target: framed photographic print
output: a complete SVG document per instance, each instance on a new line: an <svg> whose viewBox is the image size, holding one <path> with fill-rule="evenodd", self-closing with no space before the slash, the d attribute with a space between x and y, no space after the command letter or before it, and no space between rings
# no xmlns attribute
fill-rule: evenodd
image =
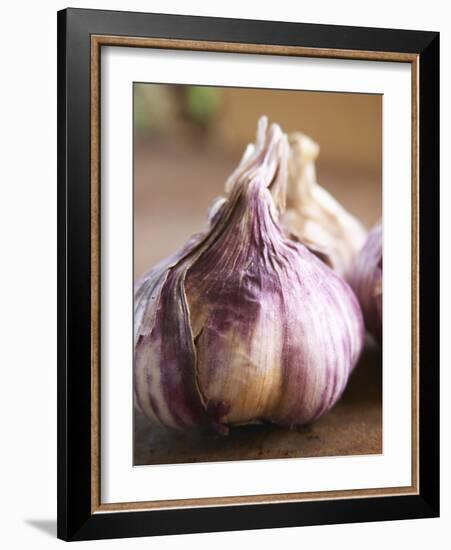
<svg viewBox="0 0 451 550"><path fill-rule="evenodd" d="M76 540L431 517L439 515L438 207L439 201L439 34L430 32L90 10L68 9L58 13L58 196L59 206L58 537Z"/></svg>

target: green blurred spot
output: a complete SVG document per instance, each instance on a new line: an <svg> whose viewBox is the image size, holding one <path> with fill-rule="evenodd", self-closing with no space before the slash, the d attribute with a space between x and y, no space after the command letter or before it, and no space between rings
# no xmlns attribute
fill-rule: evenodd
<svg viewBox="0 0 451 550"><path fill-rule="evenodd" d="M213 118L217 111L220 103L219 90L215 88L196 86L191 86L187 88L187 111L190 116L197 121L202 123L206 123Z"/></svg>

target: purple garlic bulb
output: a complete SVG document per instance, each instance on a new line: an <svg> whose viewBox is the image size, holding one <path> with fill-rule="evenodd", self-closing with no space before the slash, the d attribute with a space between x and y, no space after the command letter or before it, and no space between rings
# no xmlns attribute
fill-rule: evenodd
<svg viewBox="0 0 451 550"><path fill-rule="evenodd" d="M375 338L382 345L382 225L378 223L369 233L366 242L357 256L354 261L347 278L358 298L362 309L366 328Z"/></svg>
<svg viewBox="0 0 451 550"><path fill-rule="evenodd" d="M210 213L210 227L204 234L193 237L183 250L161 263L142 278L135 292L135 338L134 383L135 400L140 409L152 422L182 430L206 426L226 435L230 426L264 421L289 426L303 424L316 419L330 409L341 396L362 349L364 333L363 320L359 304L353 292L346 282L300 243L289 239L279 224L279 212L283 211L286 186L288 149L287 137L275 123L268 130L266 118L261 118L256 144L248 148L238 168L227 182L227 198L219 201Z"/></svg>

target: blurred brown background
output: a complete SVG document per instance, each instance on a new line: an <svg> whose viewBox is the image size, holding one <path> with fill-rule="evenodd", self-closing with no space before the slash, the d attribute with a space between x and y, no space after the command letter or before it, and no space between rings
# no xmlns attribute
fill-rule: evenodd
<svg viewBox="0 0 451 550"><path fill-rule="evenodd" d="M314 139L321 147L317 168L318 181L369 228L381 216L381 183L382 171L381 152L382 106L381 96L372 95L180 86L134 84L134 247L135 279L159 261L182 246L190 235L206 227L207 209L214 198L222 194L225 180L236 166L247 143L254 141L258 117L265 113L272 122L278 122L285 132L301 131ZM264 458L359 455L382 453L382 389L381 350L369 340L365 351L351 377L343 397L329 413L310 425L290 429L270 425L233 427L228 437L222 438L207 434L177 433L153 426L136 410L134 424L134 465L201 462Z"/></svg>
<svg viewBox="0 0 451 550"><path fill-rule="evenodd" d="M265 113L271 122L278 122L285 132L301 131L314 139L320 146L317 173L319 183L325 187L369 228L381 216L382 146L382 98L378 95L230 88L143 84L134 84L134 245L135 279L161 259L178 249L191 234L205 227L207 209L212 200L222 193L225 180L236 166L247 143L254 141L257 119Z"/></svg>

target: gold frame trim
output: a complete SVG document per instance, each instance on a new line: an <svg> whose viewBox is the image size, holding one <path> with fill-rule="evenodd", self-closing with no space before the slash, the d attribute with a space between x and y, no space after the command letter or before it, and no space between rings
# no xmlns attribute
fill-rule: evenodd
<svg viewBox="0 0 451 550"><path fill-rule="evenodd" d="M419 56L415 54L317 48L170 39L101 35L91 35L91 335L91 513L102 513L124 511L254 504L374 497L380 497L419 494L419 286L419 66ZM102 46L137 47L289 56L384 61L411 63L412 123L411 149L412 153L412 354L412 481L409 487L390 487L386 488L239 496L136 502L125 502L102 504L100 497L100 198L100 51Z"/></svg>

